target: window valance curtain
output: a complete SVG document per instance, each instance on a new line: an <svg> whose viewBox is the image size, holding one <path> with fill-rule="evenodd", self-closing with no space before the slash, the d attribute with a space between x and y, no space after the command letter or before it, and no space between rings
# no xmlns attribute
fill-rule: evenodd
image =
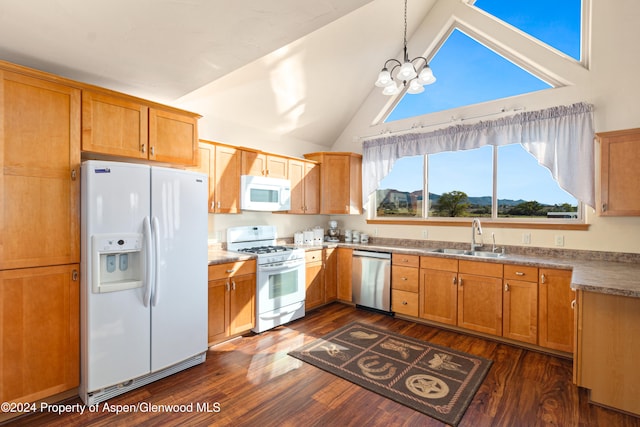
<svg viewBox="0 0 640 427"><path fill-rule="evenodd" d="M593 105L584 103L578 103L570 106L559 106L537 111L519 113L509 117L466 125L457 125L429 132L416 132L378 137L363 142L363 199L366 207L369 198L376 190L382 180L391 170L396 160L402 157L471 149L489 145L499 146L519 143L537 159L539 163L550 170L554 178L564 190L591 207L595 207L594 161L594 133L592 121Z"/></svg>

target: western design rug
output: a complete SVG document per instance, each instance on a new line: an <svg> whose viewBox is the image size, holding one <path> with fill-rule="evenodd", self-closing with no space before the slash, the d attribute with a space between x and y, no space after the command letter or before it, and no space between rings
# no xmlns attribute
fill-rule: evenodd
<svg viewBox="0 0 640 427"><path fill-rule="evenodd" d="M483 358L355 322L340 328L293 351L289 355L315 366L453 426L458 424L493 362Z"/></svg>

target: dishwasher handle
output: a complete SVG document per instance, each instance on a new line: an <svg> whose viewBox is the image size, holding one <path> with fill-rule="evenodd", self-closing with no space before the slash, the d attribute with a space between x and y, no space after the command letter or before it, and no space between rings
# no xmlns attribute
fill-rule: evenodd
<svg viewBox="0 0 640 427"><path fill-rule="evenodd" d="M382 259L391 259L391 253L381 252L368 251L354 250L353 253L353 257L357 257L377 258Z"/></svg>

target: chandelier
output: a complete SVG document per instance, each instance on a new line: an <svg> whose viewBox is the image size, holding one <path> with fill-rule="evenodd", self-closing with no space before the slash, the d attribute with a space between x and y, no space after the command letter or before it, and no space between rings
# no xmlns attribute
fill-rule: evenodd
<svg viewBox="0 0 640 427"><path fill-rule="evenodd" d="M394 58L389 59L385 62L383 67L379 74L375 85L383 88L382 94L387 95L395 95L400 93L404 87L408 86L407 92L411 94L417 94L424 91L424 86L434 83L436 80L426 58L420 56L410 60L407 51L407 0L405 0L404 19L404 64ZM389 72L390 63L393 66ZM416 64L422 65L416 69Z"/></svg>

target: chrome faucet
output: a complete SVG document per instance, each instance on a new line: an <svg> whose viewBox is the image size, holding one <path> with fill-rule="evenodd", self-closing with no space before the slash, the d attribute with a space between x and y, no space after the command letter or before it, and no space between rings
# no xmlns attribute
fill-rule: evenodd
<svg viewBox="0 0 640 427"><path fill-rule="evenodd" d="M481 247L483 245L481 244L476 244L476 227L477 229L477 233L478 235L482 235L482 229L481 224L479 218L474 218L472 221L471 229L472 227L471 236L471 252L475 251L477 247Z"/></svg>

